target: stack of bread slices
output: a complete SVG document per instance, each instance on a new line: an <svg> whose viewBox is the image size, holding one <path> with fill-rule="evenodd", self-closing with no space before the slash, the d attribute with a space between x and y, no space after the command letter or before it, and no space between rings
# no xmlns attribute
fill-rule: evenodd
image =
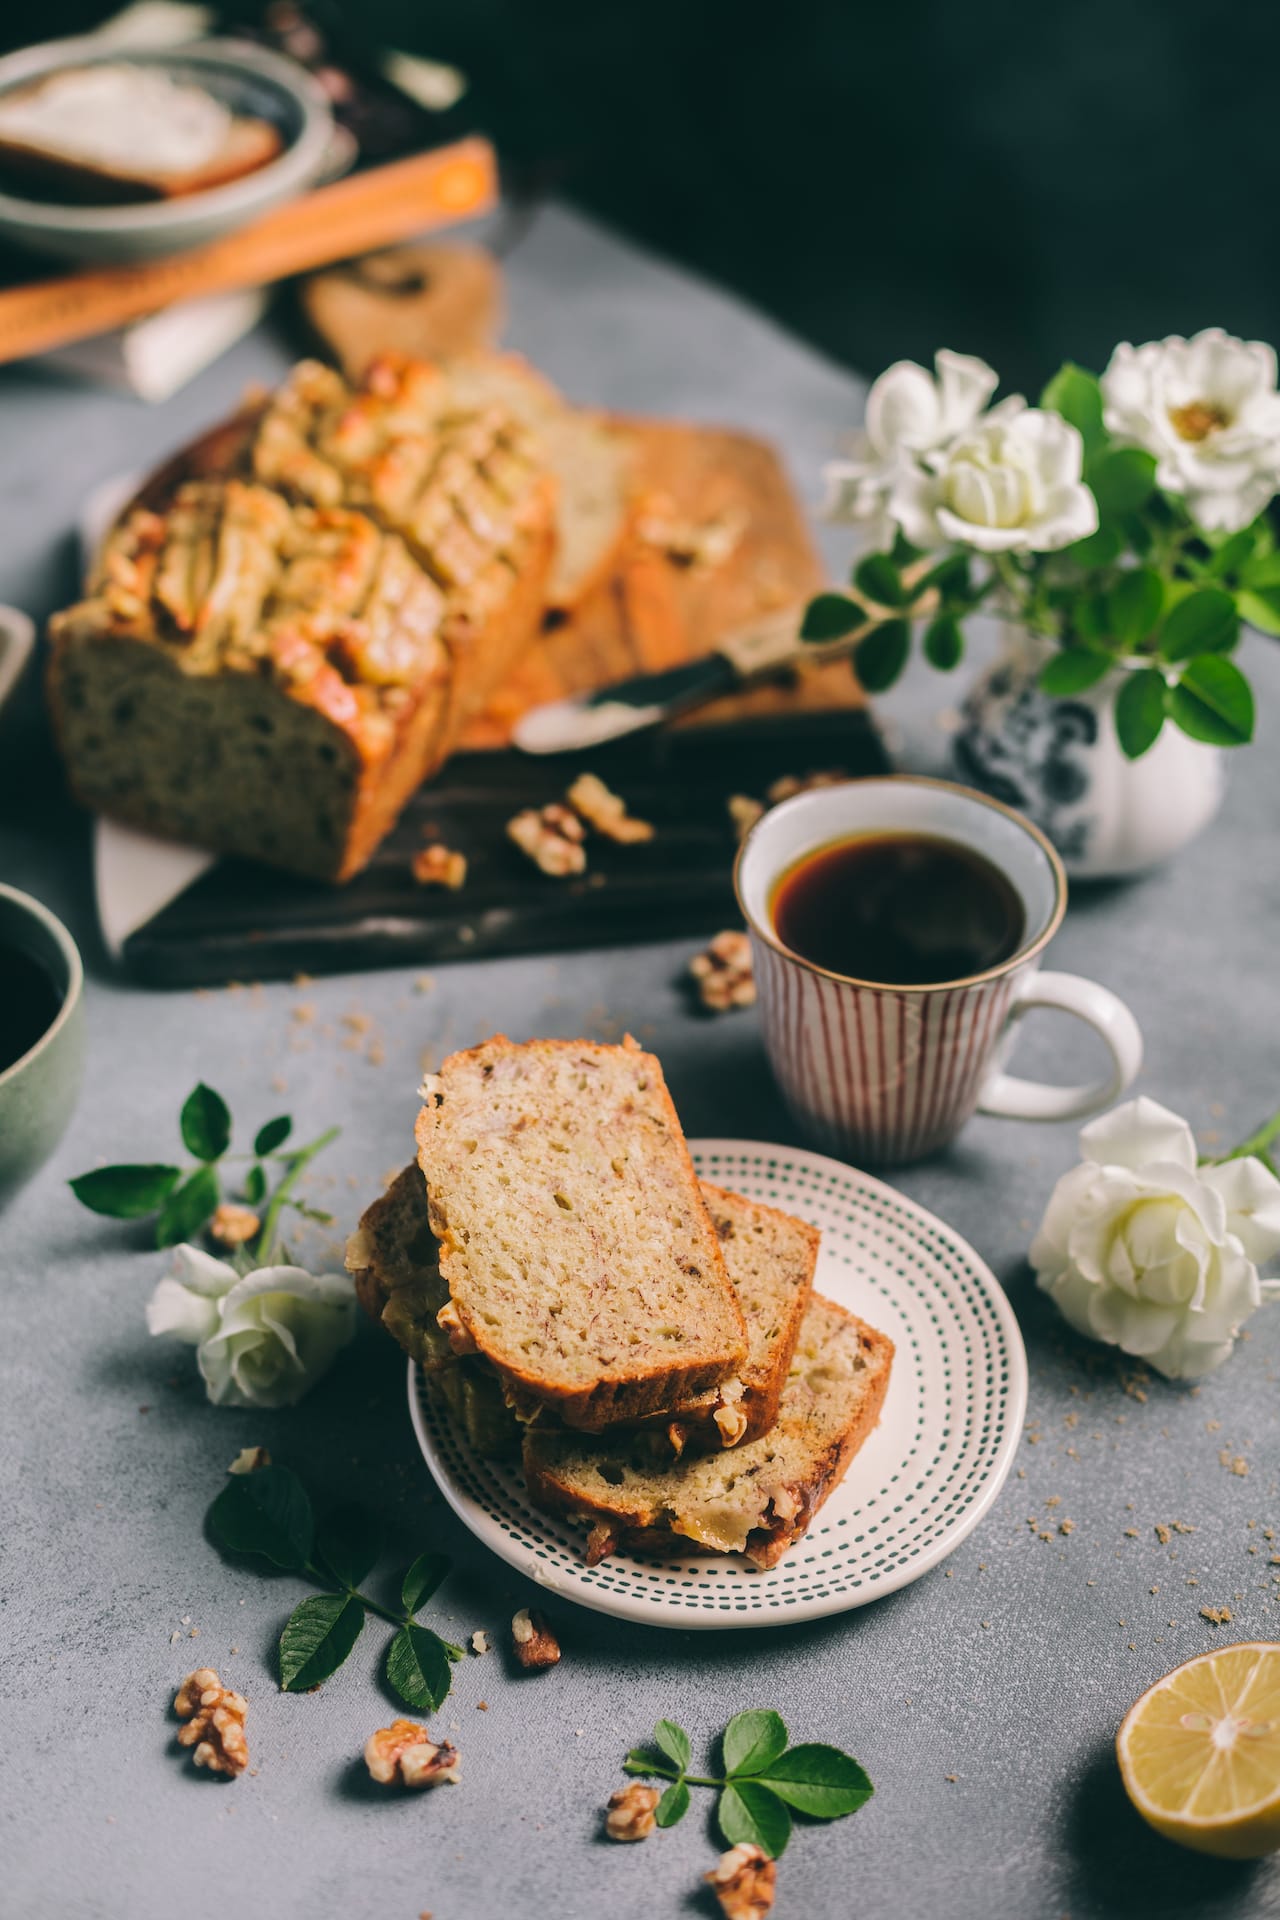
<svg viewBox="0 0 1280 1920"><path fill-rule="evenodd" d="M417 1130L418 1157L365 1213L346 1254L363 1305L421 1366L429 1394L458 1422L472 1448L491 1455L519 1454L534 1503L586 1523L586 1559L594 1564L616 1548L740 1552L756 1567L772 1567L795 1544L878 1420L894 1356L891 1340L812 1291L820 1236L804 1221L698 1180L658 1061L629 1039L619 1047L574 1040L513 1043L500 1036L450 1057L426 1085Z"/></svg>

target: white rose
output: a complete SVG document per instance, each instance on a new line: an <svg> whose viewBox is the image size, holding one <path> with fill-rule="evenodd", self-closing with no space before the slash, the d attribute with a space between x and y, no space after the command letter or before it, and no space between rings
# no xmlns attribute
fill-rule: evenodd
<svg viewBox="0 0 1280 1920"><path fill-rule="evenodd" d="M356 1321L355 1285L347 1274L313 1275L297 1266L271 1266L240 1276L232 1266L188 1245L177 1246L173 1271L159 1282L145 1311L151 1334L169 1334L197 1347L197 1360L210 1400L221 1405L271 1407L293 1405L326 1373L339 1352L354 1336Z"/></svg>
<svg viewBox="0 0 1280 1920"><path fill-rule="evenodd" d="M1029 1253L1039 1284L1078 1331L1120 1348L1171 1378L1194 1378L1215 1369L1230 1355L1239 1327L1276 1286L1260 1283L1256 1265L1280 1253L1280 1181L1253 1157L1197 1168L1194 1139L1188 1123L1150 1099L1139 1098L1088 1124L1079 1135L1083 1163L1058 1181Z"/></svg>
<svg viewBox="0 0 1280 1920"><path fill-rule="evenodd" d="M1265 343L1240 341L1218 329L1206 329L1189 340L1176 336L1136 348L1126 342L1118 346L1101 381L1105 424L1114 437L1146 449L1157 459L1156 484L1182 498L1192 519L1207 530L1232 532L1244 527L1262 511L1280 486L1280 398L1275 351Z"/></svg>
<svg viewBox="0 0 1280 1920"><path fill-rule="evenodd" d="M901 466L895 473L887 501L887 514L913 544L926 549L950 542L990 553L1002 551L1044 552L1060 549L1093 533L1099 524L1095 497L1082 480L1083 444L1079 432L1055 412L1027 408L1020 398L1006 400L948 446L924 456L921 466Z"/></svg>
<svg viewBox="0 0 1280 1920"><path fill-rule="evenodd" d="M998 384L998 375L982 360L942 349L935 356L936 377L911 360L893 364L874 382L867 396L864 427L853 439L848 458L829 463L823 471L828 487L825 511L831 519L861 521L881 517L898 466L906 460L945 445L976 422Z"/></svg>

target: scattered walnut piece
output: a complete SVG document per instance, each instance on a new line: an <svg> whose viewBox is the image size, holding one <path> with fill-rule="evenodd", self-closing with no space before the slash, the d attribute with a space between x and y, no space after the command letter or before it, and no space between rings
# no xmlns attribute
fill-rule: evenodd
<svg viewBox="0 0 1280 1920"><path fill-rule="evenodd" d="M703 1877L711 1887L727 1920L763 1920L773 1906L776 1883L776 1863L755 1844L740 1844L722 1855L716 1867Z"/></svg>
<svg viewBox="0 0 1280 1920"><path fill-rule="evenodd" d="M764 815L766 808L763 802L751 796L740 794L729 795L727 806L729 814L739 841L744 840L747 834L756 823Z"/></svg>
<svg viewBox="0 0 1280 1920"><path fill-rule="evenodd" d="M372 1735L365 1744L364 1757L371 1777L380 1784L400 1784L410 1788L429 1788L444 1782L456 1783L459 1776L459 1754L449 1743L433 1743L427 1728L401 1717Z"/></svg>
<svg viewBox="0 0 1280 1920"><path fill-rule="evenodd" d="M251 1208L237 1204L224 1202L217 1207L210 1222L209 1231L211 1238L221 1246L231 1248L243 1245L259 1232L261 1224L258 1214Z"/></svg>
<svg viewBox="0 0 1280 1920"><path fill-rule="evenodd" d="M608 1836L615 1841L630 1842L642 1840L655 1830L655 1810L661 1796L659 1789L634 1782L615 1791L609 1800L605 1823Z"/></svg>
<svg viewBox="0 0 1280 1920"><path fill-rule="evenodd" d="M632 844L653 839L655 829L651 823L629 815L626 801L610 790L595 774L587 772L579 775L567 790L566 799L586 823L603 836L621 844Z"/></svg>
<svg viewBox="0 0 1280 1920"><path fill-rule="evenodd" d="M482 1628L473 1632L470 1637L470 1645L473 1652L477 1655L485 1655L490 1649L490 1642L487 1634Z"/></svg>
<svg viewBox="0 0 1280 1920"><path fill-rule="evenodd" d="M234 1776L242 1773L247 1765L248 1754L244 1728L247 1704L243 1696L223 1686L215 1669L203 1668L189 1673L174 1699L174 1710L185 1723L178 1731L177 1738L180 1745L194 1748L193 1763L212 1772Z"/></svg>
<svg viewBox="0 0 1280 1920"><path fill-rule="evenodd" d="M514 816L507 824L507 835L543 872L553 877L564 877L585 872L586 856L582 842L586 832L579 817L564 805L552 804L539 810L527 809Z"/></svg>
<svg viewBox="0 0 1280 1920"><path fill-rule="evenodd" d="M253 1472L272 1464L271 1455L265 1447L244 1447L229 1466L228 1472L234 1474L244 1474Z"/></svg>
<svg viewBox="0 0 1280 1920"><path fill-rule="evenodd" d="M618 1543L618 1532L610 1523L602 1520L593 1523L589 1530L584 1551L584 1562L589 1568L600 1564L616 1550Z"/></svg>
<svg viewBox="0 0 1280 1920"><path fill-rule="evenodd" d="M749 938L743 931L727 930L717 934L706 950L693 956L689 963L689 972L696 983L701 1004L712 1011L724 1011L754 1005L756 998Z"/></svg>
<svg viewBox="0 0 1280 1920"><path fill-rule="evenodd" d="M527 1670L540 1670L557 1664L561 1657L561 1647L541 1612L521 1609L513 1616L511 1629L514 1654L521 1667Z"/></svg>
<svg viewBox="0 0 1280 1920"><path fill-rule="evenodd" d="M465 855L438 842L425 845L413 857L411 869L414 880L422 886L437 886L457 891L462 887L466 879L468 864Z"/></svg>
<svg viewBox="0 0 1280 1920"><path fill-rule="evenodd" d="M782 776L773 782L766 791L766 798L770 806L775 805L802 792L844 783L850 778L843 769L816 770L802 776L788 775Z"/></svg>
<svg viewBox="0 0 1280 1920"><path fill-rule="evenodd" d="M1233 1615L1229 1607L1217 1607L1205 1606L1200 1609L1200 1616L1215 1625L1222 1625L1232 1623Z"/></svg>
<svg viewBox="0 0 1280 1920"><path fill-rule="evenodd" d="M1172 1537L1172 1530L1170 1526L1162 1523L1155 1523L1154 1531L1158 1540L1161 1545L1168 1545Z"/></svg>
<svg viewBox="0 0 1280 1920"><path fill-rule="evenodd" d="M732 506L702 521L679 516L669 495L659 494L653 497L649 510L637 522L639 539L659 550L678 566L711 568L722 565L735 551L747 527L748 517L743 509Z"/></svg>

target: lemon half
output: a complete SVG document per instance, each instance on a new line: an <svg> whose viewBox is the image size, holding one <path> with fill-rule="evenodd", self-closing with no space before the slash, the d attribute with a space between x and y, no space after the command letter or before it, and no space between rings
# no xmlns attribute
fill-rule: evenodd
<svg viewBox="0 0 1280 1920"><path fill-rule="evenodd" d="M1252 1859L1280 1849L1280 1643L1256 1642L1238 1644L1197 1657L1160 1679L1129 1709L1117 1736L1117 1754L1126 1791L1140 1814L1159 1834L1190 1848L1225 1858Z"/></svg>

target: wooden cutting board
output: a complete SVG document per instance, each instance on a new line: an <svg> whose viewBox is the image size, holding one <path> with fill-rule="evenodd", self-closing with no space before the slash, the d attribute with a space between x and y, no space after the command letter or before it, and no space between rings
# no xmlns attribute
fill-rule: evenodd
<svg viewBox="0 0 1280 1920"><path fill-rule="evenodd" d="M620 422L637 440L638 528L616 576L602 585L566 620L552 625L490 706L463 734L462 748L482 750L506 745L518 716L533 706L643 672L665 669L712 650L724 635L792 604L798 611L825 584L823 568L778 455L767 442L732 430L628 417ZM783 682L754 688L698 710L695 724L860 707L865 701L848 664L833 664ZM661 528L678 523L694 528L720 524L742 529L734 547L719 565L675 559L662 543Z"/></svg>

